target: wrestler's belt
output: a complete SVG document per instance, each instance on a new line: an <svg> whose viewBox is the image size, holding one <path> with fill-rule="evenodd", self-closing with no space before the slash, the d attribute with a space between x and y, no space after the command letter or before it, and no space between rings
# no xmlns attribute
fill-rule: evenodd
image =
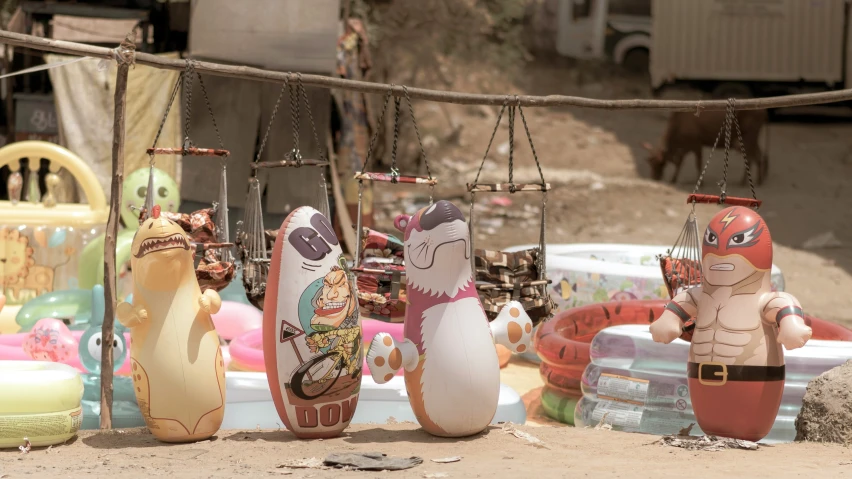
<svg viewBox="0 0 852 479"><path fill-rule="evenodd" d="M719 362L710 361L697 363L691 362L688 363L687 373L689 378L697 378L700 384L708 386L721 386L730 381L749 381L754 382L783 381L785 378L785 366L763 366L741 365L729 365Z"/></svg>

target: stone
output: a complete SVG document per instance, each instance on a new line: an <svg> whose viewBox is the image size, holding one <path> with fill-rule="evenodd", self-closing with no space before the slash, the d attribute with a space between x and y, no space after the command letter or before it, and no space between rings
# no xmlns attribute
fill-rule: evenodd
<svg viewBox="0 0 852 479"><path fill-rule="evenodd" d="M852 444L852 360L845 363L826 372L809 382L803 401L802 408L796 420L796 441L829 442L844 444Z"/></svg>

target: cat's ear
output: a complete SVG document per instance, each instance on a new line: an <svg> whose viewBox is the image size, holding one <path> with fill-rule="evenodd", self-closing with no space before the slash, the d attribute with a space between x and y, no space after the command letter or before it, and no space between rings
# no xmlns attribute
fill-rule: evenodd
<svg viewBox="0 0 852 479"><path fill-rule="evenodd" d="M411 219L411 215L399 214L394 221L394 225L400 232L404 233Z"/></svg>

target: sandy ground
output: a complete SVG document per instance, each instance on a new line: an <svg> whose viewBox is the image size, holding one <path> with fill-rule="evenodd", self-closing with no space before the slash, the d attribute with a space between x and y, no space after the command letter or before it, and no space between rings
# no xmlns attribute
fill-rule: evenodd
<svg viewBox="0 0 852 479"><path fill-rule="evenodd" d="M34 450L24 456L17 451L0 453L0 477L16 478L25 477L109 477L132 478L154 477L189 478L271 477L284 476L297 478L372 477L426 478L431 477L520 477L553 478L601 477L654 478L694 476L709 479L740 477L806 477L818 472L821 478L848 477L852 468L852 451L841 446L812 444L788 444L748 451L693 452L657 444L659 437L590 429L522 426L518 428L543 442L543 447L538 447L495 426L480 435L460 440L433 438L413 424L405 424L352 426L341 438L319 441L300 441L283 431L222 431L212 440L183 445L162 445L145 431L137 429L110 433L85 433L72 443L58 448ZM292 468L286 466L312 458L323 459L329 453L379 452L396 457L420 456L425 462L409 470L390 472L365 472ZM431 460L459 456L462 460L452 463L436 463Z"/></svg>

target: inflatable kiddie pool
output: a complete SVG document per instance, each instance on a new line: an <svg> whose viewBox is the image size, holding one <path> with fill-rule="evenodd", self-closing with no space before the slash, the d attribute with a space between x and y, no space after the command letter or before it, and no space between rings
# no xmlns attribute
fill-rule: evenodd
<svg viewBox="0 0 852 479"><path fill-rule="evenodd" d="M248 372L226 371L226 380L227 385L225 415L221 429L277 429L283 427L276 412L266 374L261 372ZM416 422L415 416L408 399L403 376L395 376L387 383L380 385L375 383L369 374L363 374L359 398L351 424L383 424L391 420ZM510 422L517 424L524 424L526 420L526 410L519 394L509 386L501 383L497 411L491 423Z"/></svg>
<svg viewBox="0 0 852 479"><path fill-rule="evenodd" d="M672 247L662 245L602 244L547 244L546 260L547 276L552 282L547 288L560 310L595 303L648 299L667 299L668 294L656 256L664 253ZM772 265L771 282L774 290L783 291L785 287L784 279L779 267ZM516 251L531 248L537 245L522 245L509 248L505 251Z"/></svg>
<svg viewBox="0 0 852 479"><path fill-rule="evenodd" d="M28 439L31 445L36 447L55 445L71 439L80 428L83 417L81 402L83 395L83 382L77 371L70 366L58 363L39 361L0 361L0 448L18 447L24 445L24 436Z"/></svg>
<svg viewBox="0 0 852 479"><path fill-rule="evenodd" d="M30 333L17 333L15 334L0 334L0 360L33 361L32 357L29 356L24 349L24 345ZM130 366L130 333L125 331L124 335L127 346L125 354L125 361L122 367L115 374L130 376L131 373ZM61 362L74 368L80 372L86 373L87 369L83 365L78 354L72 354L68 360ZM85 331L70 331L76 341L79 342Z"/></svg>

